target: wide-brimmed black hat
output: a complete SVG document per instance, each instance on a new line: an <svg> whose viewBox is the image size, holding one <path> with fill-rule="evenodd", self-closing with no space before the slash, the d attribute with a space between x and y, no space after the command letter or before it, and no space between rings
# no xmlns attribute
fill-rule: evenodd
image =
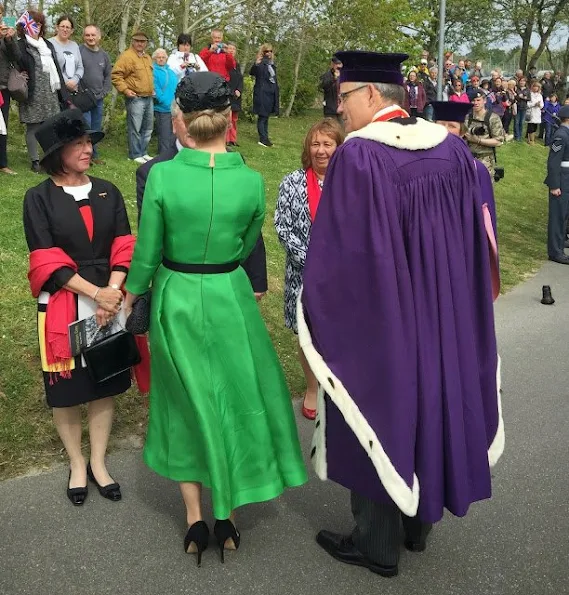
<svg viewBox="0 0 569 595"><path fill-rule="evenodd" d="M100 142L105 136L103 132L96 131L89 129L83 117L81 110L73 108L61 112L43 122L35 134L37 140L42 148L44 153L40 162L53 152L67 144L85 135L89 135L93 144Z"/></svg>
<svg viewBox="0 0 569 595"><path fill-rule="evenodd" d="M183 77L177 87L175 94L176 100L182 112L188 113L210 109L218 110L222 110L230 106L232 95L231 91L227 82L222 76L216 73L208 71L209 72L196 72L190 73Z"/></svg>

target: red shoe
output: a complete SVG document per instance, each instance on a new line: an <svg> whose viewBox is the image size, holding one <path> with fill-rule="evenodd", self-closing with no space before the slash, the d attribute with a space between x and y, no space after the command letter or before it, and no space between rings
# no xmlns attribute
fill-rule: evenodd
<svg viewBox="0 0 569 595"><path fill-rule="evenodd" d="M303 401L302 411L302 415L306 418L310 420L315 420L316 416L316 409L310 409L305 406Z"/></svg>

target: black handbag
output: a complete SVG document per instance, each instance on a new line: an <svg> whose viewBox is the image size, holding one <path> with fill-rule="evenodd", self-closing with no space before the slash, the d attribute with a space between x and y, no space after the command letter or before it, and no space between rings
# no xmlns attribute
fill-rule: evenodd
<svg viewBox="0 0 569 595"><path fill-rule="evenodd" d="M92 90L85 88L81 81L80 81L77 88L77 91L70 93L70 101L76 108L80 109L83 113L91 111L97 104L97 100Z"/></svg>
<svg viewBox="0 0 569 595"><path fill-rule="evenodd" d="M128 370L141 362L141 356L139 351L133 334L124 330L121 330L83 349L82 354L85 360L88 372L93 383L100 384Z"/></svg>
<svg viewBox="0 0 569 595"><path fill-rule="evenodd" d="M131 313L127 319L125 325L126 330L130 332L134 335L142 335L148 332L150 324L151 298L151 290L137 297L133 304Z"/></svg>

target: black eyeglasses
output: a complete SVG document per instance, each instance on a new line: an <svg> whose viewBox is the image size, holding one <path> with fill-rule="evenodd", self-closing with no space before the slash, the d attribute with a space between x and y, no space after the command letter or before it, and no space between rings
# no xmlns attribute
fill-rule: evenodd
<svg viewBox="0 0 569 595"><path fill-rule="evenodd" d="M344 103L349 96L353 93L362 89L367 88L368 84L366 84L355 88L349 91L341 93L339 93L338 97L341 102Z"/></svg>

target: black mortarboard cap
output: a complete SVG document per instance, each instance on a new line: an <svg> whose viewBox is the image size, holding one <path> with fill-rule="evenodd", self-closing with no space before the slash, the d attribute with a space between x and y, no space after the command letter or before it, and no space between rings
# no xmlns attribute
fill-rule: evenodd
<svg viewBox="0 0 569 595"><path fill-rule="evenodd" d="M464 123L467 115L473 107L471 103L454 102L434 101L429 104L433 107L434 113L434 120Z"/></svg>
<svg viewBox="0 0 569 595"><path fill-rule="evenodd" d="M403 85L403 76L401 72L401 63L409 58L408 54L392 53L383 53L360 51L339 51L334 55L342 62L343 66L340 75L339 83L346 82L358 82L383 83Z"/></svg>

